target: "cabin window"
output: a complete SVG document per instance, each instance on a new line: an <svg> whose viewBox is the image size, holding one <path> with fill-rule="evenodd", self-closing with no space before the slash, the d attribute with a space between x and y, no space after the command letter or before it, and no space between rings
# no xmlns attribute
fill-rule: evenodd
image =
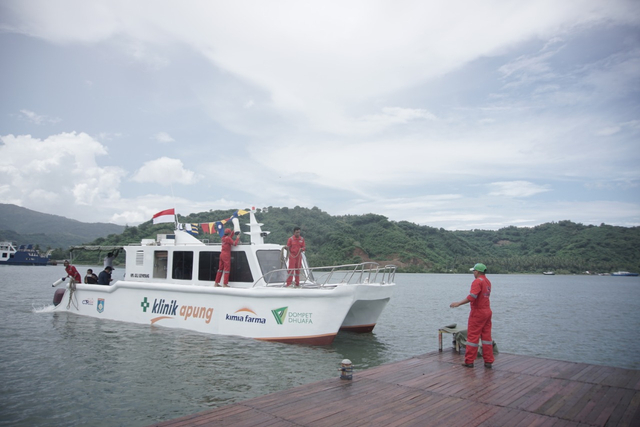
<svg viewBox="0 0 640 427"><path fill-rule="evenodd" d="M142 250L140 250L136 252L136 265L139 266L143 266L144 264L144 251Z"/></svg>
<svg viewBox="0 0 640 427"><path fill-rule="evenodd" d="M272 283L285 282L287 278L286 266L281 261L281 250L257 250L257 256L260 267L266 283ZM270 274L268 273L274 271L274 273Z"/></svg>
<svg viewBox="0 0 640 427"><path fill-rule="evenodd" d="M161 278L166 279L167 277L168 255L168 251L154 251L154 259L153 278Z"/></svg>
<svg viewBox="0 0 640 427"><path fill-rule="evenodd" d="M231 251L231 261L230 282L253 282L253 278L245 252L239 252ZM199 266L198 279L202 281L208 281L215 282L216 275L218 270L219 262L220 252L200 252L199 257Z"/></svg>
<svg viewBox="0 0 640 427"><path fill-rule="evenodd" d="M200 252L199 257L199 265L198 280L205 281L215 281L215 278L219 261L219 252Z"/></svg>
<svg viewBox="0 0 640 427"><path fill-rule="evenodd" d="M253 282L253 278L247 258L247 257L245 252L232 252L231 254L232 258L231 263L231 271L230 280L237 282Z"/></svg>
<svg viewBox="0 0 640 427"><path fill-rule="evenodd" d="M180 280L192 280L193 260L193 251L174 251L173 255L172 278Z"/></svg>

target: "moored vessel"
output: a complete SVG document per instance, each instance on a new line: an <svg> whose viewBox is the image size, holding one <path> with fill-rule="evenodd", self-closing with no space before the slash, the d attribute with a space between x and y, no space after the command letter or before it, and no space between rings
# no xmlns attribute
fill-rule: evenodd
<svg viewBox="0 0 640 427"><path fill-rule="evenodd" d="M17 247L11 242L6 241L4 242L0 242L0 265L30 265L39 266L47 265L50 258L49 254L43 254L38 250L34 248L32 244L25 245L21 245Z"/></svg>
<svg viewBox="0 0 640 427"><path fill-rule="evenodd" d="M619 271L611 273L612 276L637 276L640 274L638 273L634 273L626 271Z"/></svg>
<svg viewBox="0 0 640 427"><path fill-rule="evenodd" d="M144 239L137 245L125 246L126 264L124 278L110 286L75 283L67 283L65 288L57 290L55 312L67 312L94 317L135 323L187 329L205 333L242 336L261 340L318 345L330 344L340 329L367 333L374 328L395 287L395 265L381 266L374 262L311 268L303 257L302 267L297 272L287 269L287 248L281 245L264 243L264 233L252 209L249 213L249 229L250 243L242 243L231 248L231 266L229 287L214 287L222 245L204 243L177 225L174 234L160 234L154 239ZM300 287L286 287L287 277L295 273L300 273ZM234 220L236 231L241 232L239 222Z"/></svg>

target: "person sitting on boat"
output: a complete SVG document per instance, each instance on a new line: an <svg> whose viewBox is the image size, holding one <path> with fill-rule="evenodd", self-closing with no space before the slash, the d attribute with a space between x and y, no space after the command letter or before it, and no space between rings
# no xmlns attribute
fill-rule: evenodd
<svg viewBox="0 0 640 427"><path fill-rule="evenodd" d="M87 273L84 279L84 283L87 284L97 284L98 282L98 276L94 274L92 269L88 269L87 272Z"/></svg>
<svg viewBox="0 0 640 427"><path fill-rule="evenodd" d="M112 268L113 271L113 263L114 259L118 256L120 250L116 250L115 253L110 251L104 259L104 263L103 267L106 268L107 266Z"/></svg>
<svg viewBox="0 0 640 427"><path fill-rule="evenodd" d="M300 270L302 266L302 253L306 250L304 238L300 235L301 231L300 227L295 227L293 230L293 234L287 241L287 246L289 254L288 277L286 283L287 287L291 285L293 279L295 278L295 286L299 288L300 276Z"/></svg>
<svg viewBox="0 0 640 427"><path fill-rule="evenodd" d="M105 285L109 286L111 281L112 281L111 275L113 268L108 266L99 274L97 284L101 285Z"/></svg>
<svg viewBox="0 0 640 427"><path fill-rule="evenodd" d="M224 235L222 238L222 246L220 255L219 264L214 286L218 287L222 278L223 282L223 286L228 287L231 264L231 246L236 246L239 241L239 234L235 240L231 237L232 231L231 229L225 229Z"/></svg>
<svg viewBox="0 0 640 427"><path fill-rule="evenodd" d="M67 276L77 283L81 283L82 279L80 274L76 268L76 267L70 264L68 260L64 260L64 265Z"/></svg>

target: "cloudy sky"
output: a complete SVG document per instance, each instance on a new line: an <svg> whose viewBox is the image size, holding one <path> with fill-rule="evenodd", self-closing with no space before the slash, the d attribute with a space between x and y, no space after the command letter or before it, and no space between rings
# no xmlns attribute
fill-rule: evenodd
<svg viewBox="0 0 640 427"><path fill-rule="evenodd" d="M333 215L370 213L447 229L496 229L510 225L527 226L566 219L587 224L640 226L640 2L633 0L431 1L139 1L3 0L0 6L0 201L83 221L134 225L150 219L155 212L173 207L182 215L214 209L278 206L317 207Z"/></svg>

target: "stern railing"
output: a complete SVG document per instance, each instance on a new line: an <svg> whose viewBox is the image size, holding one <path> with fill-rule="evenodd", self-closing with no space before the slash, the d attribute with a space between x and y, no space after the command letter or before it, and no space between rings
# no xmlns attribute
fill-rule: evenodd
<svg viewBox="0 0 640 427"><path fill-rule="evenodd" d="M288 277L294 275L294 273L299 272L300 278L300 285L309 288L313 288L334 287L340 285L367 284L385 284L394 283L396 270L396 265L391 265L381 266L377 263L373 262L364 262L364 263L308 268L305 267L297 269L278 269L267 272L256 281L253 286L268 286L281 287L285 285Z"/></svg>

